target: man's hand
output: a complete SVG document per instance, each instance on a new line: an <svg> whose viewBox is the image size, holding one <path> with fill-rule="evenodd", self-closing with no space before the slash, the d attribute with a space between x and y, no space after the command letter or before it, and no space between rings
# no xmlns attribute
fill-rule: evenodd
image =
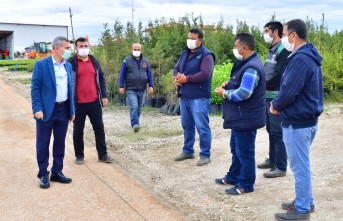
<svg viewBox="0 0 343 221"><path fill-rule="evenodd" d="M119 92L120 94L124 94L125 92L125 88L119 88Z"/></svg>
<svg viewBox="0 0 343 221"><path fill-rule="evenodd" d="M215 90L215 92L219 95L217 96L223 97L223 92L224 94L225 89L221 87L217 87Z"/></svg>
<svg viewBox="0 0 343 221"><path fill-rule="evenodd" d="M177 79L177 75L176 77L174 76L173 76L173 83L179 86L183 86L182 85L178 83Z"/></svg>
<svg viewBox="0 0 343 221"><path fill-rule="evenodd" d="M154 87L149 87L148 90L148 94L153 94L154 89L152 88Z"/></svg>
<svg viewBox="0 0 343 221"><path fill-rule="evenodd" d="M225 88L227 86L228 82L229 81L225 82L224 81L221 85L221 88Z"/></svg>
<svg viewBox="0 0 343 221"><path fill-rule="evenodd" d="M37 112L33 115L38 119L43 120L43 117L44 115L42 111L38 111L40 112Z"/></svg>
<svg viewBox="0 0 343 221"><path fill-rule="evenodd" d="M280 111L275 110L273 107L273 105L271 101L270 104L270 112L273 114L280 114Z"/></svg>
<svg viewBox="0 0 343 221"><path fill-rule="evenodd" d="M181 85L185 84L186 82L187 84L187 80L186 75L179 73L178 74L176 78L177 83Z"/></svg>
<svg viewBox="0 0 343 221"><path fill-rule="evenodd" d="M69 122L73 122L75 118L75 114L73 114L71 120L70 118Z"/></svg>
<svg viewBox="0 0 343 221"><path fill-rule="evenodd" d="M108 99L107 98L103 98L102 101L103 108L104 107L106 107L108 103Z"/></svg>

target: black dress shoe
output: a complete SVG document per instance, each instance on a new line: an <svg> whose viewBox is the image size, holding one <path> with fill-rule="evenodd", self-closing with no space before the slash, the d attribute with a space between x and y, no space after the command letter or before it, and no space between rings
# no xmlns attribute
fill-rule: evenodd
<svg viewBox="0 0 343 221"><path fill-rule="evenodd" d="M62 183L69 183L73 180L70 178L68 178L64 176L62 172L57 172L59 173L51 173L50 180L50 181Z"/></svg>
<svg viewBox="0 0 343 221"><path fill-rule="evenodd" d="M48 175L44 175L46 176L42 176L40 179L40 188L46 189L50 187L50 183L49 180Z"/></svg>

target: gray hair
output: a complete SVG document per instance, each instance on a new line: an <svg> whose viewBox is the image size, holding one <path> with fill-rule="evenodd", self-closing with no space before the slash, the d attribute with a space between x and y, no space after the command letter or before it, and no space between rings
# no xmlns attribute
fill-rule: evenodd
<svg viewBox="0 0 343 221"><path fill-rule="evenodd" d="M52 47L54 50L55 46L62 47L62 42L64 41L68 42L70 41L66 38L62 36L57 36L59 37L55 37L52 43Z"/></svg>

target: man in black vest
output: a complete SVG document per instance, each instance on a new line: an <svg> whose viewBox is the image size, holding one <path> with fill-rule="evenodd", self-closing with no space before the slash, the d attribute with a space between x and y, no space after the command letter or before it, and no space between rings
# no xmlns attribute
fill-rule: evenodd
<svg viewBox="0 0 343 221"><path fill-rule="evenodd" d="M264 39L266 43L271 44L265 63L266 79L266 128L269 135L269 157L263 162L257 165L258 168L263 169L271 169L270 171L263 174L264 177L269 178L281 177L286 175L287 165L287 154L283 140L281 123L281 119L280 115L275 115L270 113L270 102L277 96L281 80L282 72L287 62L287 58L290 54L281 43L281 38L283 29L283 25L279 22L273 21L267 23L264 27Z"/></svg>
<svg viewBox="0 0 343 221"><path fill-rule="evenodd" d="M140 129L139 119L141 114L141 110L145 99L147 84L149 84L148 91L149 95L153 93L153 89L154 83L151 70L150 65L147 59L142 54L142 49L141 44L135 42L132 46L132 54L123 61L122 66L120 71L119 84L119 93L122 94L126 92L130 107L130 115L131 125L134 131L134 132L138 132Z"/></svg>
<svg viewBox="0 0 343 221"><path fill-rule="evenodd" d="M224 106L223 115L224 123L223 125L224 129L231 129L231 134L230 145L232 156L232 163L229 170L224 178L220 178L214 179L216 183L223 185L229 184L235 186L224 191L229 194L238 195L254 191L254 185L256 177L255 160L255 144L257 129L262 128L265 124L265 71L261 60L258 55L254 50L255 46L255 41L253 36L248 33L240 33L235 36L233 53L237 59L234 63L229 81L224 83L219 87L215 89L216 93L224 98Z"/></svg>
<svg viewBox="0 0 343 221"><path fill-rule="evenodd" d="M209 126L209 110L211 95L211 90L212 76L215 58L213 53L203 46L203 32L198 29L191 29L188 34L187 47L182 53L174 69L174 81L178 86L178 93L181 98L180 106L181 114L181 121L184 132L184 144L183 151L179 156L175 158L175 161L180 161L194 158L195 127L198 131L200 140L200 158L196 165L201 166L210 163L210 153L212 136L210 127Z"/></svg>

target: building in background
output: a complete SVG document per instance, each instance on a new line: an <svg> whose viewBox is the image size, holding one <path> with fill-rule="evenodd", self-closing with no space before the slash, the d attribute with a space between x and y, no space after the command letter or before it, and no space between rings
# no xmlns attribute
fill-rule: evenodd
<svg viewBox="0 0 343 221"><path fill-rule="evenodd" d="M16 53L17 54L26 52L25 49L31 48L30 51L34 46L35 44L43 42L48 46L48 49L51 49L51 43L53 39L57 36L66 36L69 40L68 31L68 26L52 25L31 24L15 23L0 23L0 59L14 59Z"/></svg>

